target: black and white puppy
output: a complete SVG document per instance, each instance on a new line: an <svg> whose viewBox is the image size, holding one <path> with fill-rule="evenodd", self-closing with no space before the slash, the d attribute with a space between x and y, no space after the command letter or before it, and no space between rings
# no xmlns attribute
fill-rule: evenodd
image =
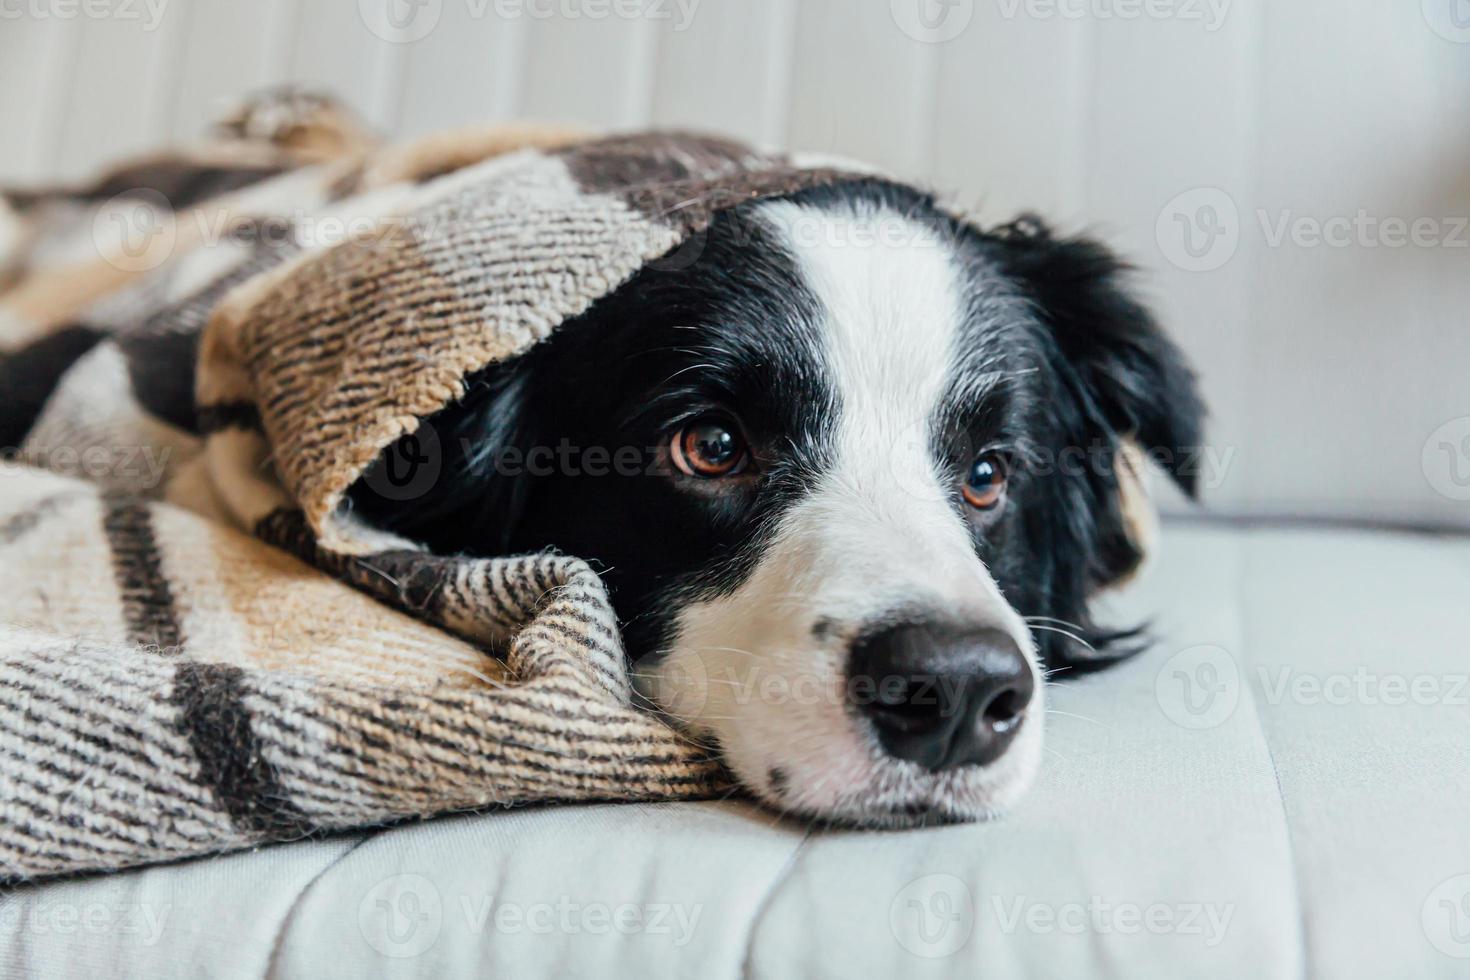
<svg viewBox="0 0 1470 980"><path fill-rule="evenodd" d="M698 245L645 270L517 361L483 372L462 401L431 420L446 458L436 486L414 502L379 499L365 481L353 498L374 520L445 553L501 554L553 548L592 560L604 575L621 620L639 691L699 737L715 742L744 784L776 807L817 818L881 827L989 817L1018 799L1041 759L1045 673L1097 665L1128 651L1131 634L1094 627L1088 598L1130 573L1141 559L1125 445L1153 451L1192 492L1181 449L1198 444L1202 408L1183 358L1121 284L1121 265L1091 241L1057 240L1031 218L988 233L946 215L923 193L875 179L749 203L721 216Z"/></svg>

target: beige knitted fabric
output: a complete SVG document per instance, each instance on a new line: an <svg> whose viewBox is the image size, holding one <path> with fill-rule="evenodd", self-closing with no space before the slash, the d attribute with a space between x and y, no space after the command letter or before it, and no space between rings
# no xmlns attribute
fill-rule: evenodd
<svg viewBox="0 0 1470 980"><path fill-rule="evenodd" d="M729 791L728 776L709 754L633 704L616 621L599 578L578 558L551 554L487 559L439 558L352 519L343 494L385 447L461 394L467 373L520 353L706 226L714 212L753 197L854 177L762 154L723 141L659 133L590 140L548 128L440 136L409 148L376 150L327 103L292 96L262 101L229 122L224 142L118 171L90 188L6 196L0 258L0 446L12 445L0 476L0 879L115 868L444 811L537 801L701 798ZM154 237L142 245L112 235L109 208L137 226L141 206Z"/></svg>

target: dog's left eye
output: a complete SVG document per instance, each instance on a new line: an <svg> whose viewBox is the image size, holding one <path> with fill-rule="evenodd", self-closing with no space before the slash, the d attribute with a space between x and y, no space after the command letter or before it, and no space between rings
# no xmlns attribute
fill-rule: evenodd
<svg viewBox="0 0 1470 980"><path fill-rule="evenodd" d="M986 453L976 458L970 467L963 490L963 494L967 503L979 510L992 510L999 505L1004 496L1006 481L1006 474L1003 460L995 453Z"/></svg>
<svg viewBox="0 0 1470 980"><path fill-rule="evenodd" d="M748 458L748 451L738 425L732 421L721 416L705 416L689 422L675 433L671 442L671 457L676 468L685 475L706 478L716 478L734 475L744 468Z"/></svg>

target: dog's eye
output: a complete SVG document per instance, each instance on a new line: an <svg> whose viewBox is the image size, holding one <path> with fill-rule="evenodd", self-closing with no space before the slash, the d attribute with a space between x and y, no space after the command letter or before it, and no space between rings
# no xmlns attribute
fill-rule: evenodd
<svg viewBox="0 0 1470 980"><path fill-rule="evenodd" d="M976 458L969 470L963 490L963 494L967 503L980 510L992 510L1000 503L1004 495L1006 483L1006 474L1004 464L1000 457L993 453L986 453Z"/></svg>
<svg viewBox="0 0 1470 980"><path fill-rule="evenodd" d="M706 416L691 421L674 434L671 445L671 455L676 468L686 475L707 478L715 478L733 475L743 468L749 456L738 426L731 420L718 416Z"/></svg>

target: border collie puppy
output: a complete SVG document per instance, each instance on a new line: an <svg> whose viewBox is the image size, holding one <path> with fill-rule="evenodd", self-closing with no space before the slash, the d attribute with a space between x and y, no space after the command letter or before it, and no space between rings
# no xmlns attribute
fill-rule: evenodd
<svg viewBox="0 0 1470 980"><path fill-rule="evenodd" d="M1202 410L1190 369L1122 283L1120 262L1095 242L1055 239L1032 218L987 233L945 214L923 193L875 179L747 203L721 215L698 242L649 267L523 357L478 374L463 400L430 420L445 458L436 486L408 503L375 496L370 478L354 490L355 505L382 524L443 553L502 554L553 548L594 561L612 591L638 689L655 707L719 749L745 786L778 808L820 819L881 827L989 817L1016 801L1041 758L1045 673L1100 665L1132 651L1134 631L1103 631L1088 616L1089 597L1130 574L1143 556L1136 450L1150 452L1192 493L1181 450L1198 444Z"/></svg>

